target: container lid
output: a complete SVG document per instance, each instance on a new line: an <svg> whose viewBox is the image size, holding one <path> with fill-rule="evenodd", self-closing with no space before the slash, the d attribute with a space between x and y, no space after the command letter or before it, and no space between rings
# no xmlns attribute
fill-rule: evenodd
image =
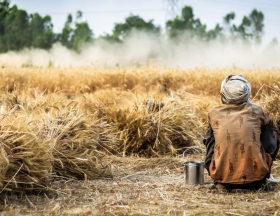
<svg viewBox="0 0 280 216"><path fill-rule="evenodd" d="M188 161L183 164L186 166L197 166L204 165L204 162L200 161Z"/></svg>

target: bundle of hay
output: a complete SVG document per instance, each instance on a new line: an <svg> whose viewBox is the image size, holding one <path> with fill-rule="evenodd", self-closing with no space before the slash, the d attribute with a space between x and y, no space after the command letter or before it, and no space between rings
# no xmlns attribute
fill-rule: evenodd
<svg viewBox="0 0 280 216"><path fill-rule="evenodd" d="M48 145L35 134L31 130L28 119L23 117L19 118L15 118L14 116L2 116L2 120L0 124L0 141L1 145L0 149L1 153L0 157L0 171L1 175L0 180L1 191L15 191L19 192L26 191L42 190L47 188L51 175L52 166L50 160L51 155L48 148Z"/></svg>
<svg viewBox="0 0 280 216"><path fill-rule="evenodd" d="M25 191L27 190L46 189L52 178L56 176L74 179L91 179L99 177L110 177L111 173L110 166L102 160L105 151L110 152L109 146L113 146L118 141L113 131L112 125L107 123L105 118L100 119L94 113L90 114L81 109L80 101L69 101L65 97L57 95L41 95L35 98L25 95L20 95L7 93L1 98L0 131L0 190Z"/></svg>
<svg viewBox="0 0 280 216"><path fill-rule="evenodd" d="M120 138L122 141L118 147L118 152L124 155L136 155L149 157L152 156L158 156L168 154L175 154L181 152L187 147L195 144L199 137L203 125L193 112L190 106L182 104L182 103L168 99L161 101L155 100L152 98L140 98L131 106L120 109L107 109L108 120L112 121L120 134Z"/></svg>
<svg viewBox="0 0 280 216"><path fill-rule="evenodd" d="M261 104L264 108L264 109L274 120L277 124L279 129L280 127L280 90L279 86L273 86L275 87L271 88L271 91L269 95L263 94L261 98Z"/></svg>
<svg viewBox="0 0 280 216"><path fill-rule="evenodd" d="M273 119L277 124L279 130L280 128L280 90L279 86L274 86L274 87L269 90L271 90L269 95L263 94L261 97L261 98L260 102L264 109ZM280 151L277 156L279 159L280 157Z"/></svg>
<svg viewBox="0 0 280 216"><path fill-rule="evenodd" d="M100 149L109 151L107 147L107 143L114 143L118 139L110 132L112 131L111 126L101 119L97 119L95 115L86 115L80 112L77 104L72 102L72 105L68 105L55 109L51 108L48 113L45 114L42 120L40 128L42 138L50 143L50 148L52 149L53 159L53 168L55 173L60 176L63 177L78 179L91 179L99 177L111 177L110 166L107 164L102 162L101 159L104 154Z"/></svg>

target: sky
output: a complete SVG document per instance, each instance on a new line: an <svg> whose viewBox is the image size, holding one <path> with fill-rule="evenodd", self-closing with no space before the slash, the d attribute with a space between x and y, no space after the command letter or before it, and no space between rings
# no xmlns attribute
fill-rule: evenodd
<svg viewBox="0 0 280 216"><path fill-rule="evenodd" d="M68 13L72 13L75 17L76 12L80 9L83 13L83 20L87 21L93 31L95 36L98 36L107 33L111 33L115 23L123 22L129 14L139 15L146 20L150 20L153 19L155 24L161 26L164 31L164 29L166 20L171 16L167 13L168 9L167 0L101 0L47 0L43 1L33 0L11 0L11 5L15 4L20 8L25 10L29 13L34 13L36 12L42 15L51 15L54 26L54 31L59 32L62 30ZM280 18L279 14L280 10L280 0L178 0L180 8L185 5L192 6L196 18L200 18L201 22L207 25L207 30L214 28L217 23L222 24L222 18L228 13L232 11L236 13L236 17L234 23L240 24L244 15L249 15L254 8L263 12L265 17L265 34L262 43L267 44L275 37L280 43Z"/></svg>

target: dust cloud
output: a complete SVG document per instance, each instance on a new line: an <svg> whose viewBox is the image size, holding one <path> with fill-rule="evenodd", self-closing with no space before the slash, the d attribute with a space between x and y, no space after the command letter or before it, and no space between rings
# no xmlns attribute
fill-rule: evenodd
<svg viewBox="0 0 280 216"><path fill-rule="evenodd" d="M201 66L213 68L220 67L234 68L234 67L247 69L259 67L260 68L280 68L280 46L270 44L265 46L249 45L240 41L221 41L219 40L208 42L199 41L192 39L186 35L181 37L180 42L174 43L165 38L159 38L142 32L135 32L122 43L112 43L102 40L98 40L93 44L82 47L81 52L77 53L68 49L60 44L55 44L50 50L32 49L26 49L21 51L4 53L0 55L0 66L5 66L22 67L26 66L48 67L52 66L59 67L111 67L120 66L125 67L133 65L147 65L152 58L154 63L160 66L188 68L201 67Z"/></svg>

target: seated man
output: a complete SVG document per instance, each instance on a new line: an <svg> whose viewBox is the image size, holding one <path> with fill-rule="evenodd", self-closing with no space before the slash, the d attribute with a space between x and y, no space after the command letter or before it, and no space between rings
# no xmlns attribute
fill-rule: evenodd
<svg viewBox="0 0 280 216"><path fill-rule="evenodd" d="M251 91L250 83L241 75L230 75L222 82L221 89L221 98L223 105L212 108L208 114L210 128L207 133L204 139L204 143L207 149L205 166L215 183L211 188L242 189L250 189L257 190L261 188L266 184L266 180L269 176L272 163L276 156L279 148L276 123L258 106L253 104L249 98Z"/></svg>

